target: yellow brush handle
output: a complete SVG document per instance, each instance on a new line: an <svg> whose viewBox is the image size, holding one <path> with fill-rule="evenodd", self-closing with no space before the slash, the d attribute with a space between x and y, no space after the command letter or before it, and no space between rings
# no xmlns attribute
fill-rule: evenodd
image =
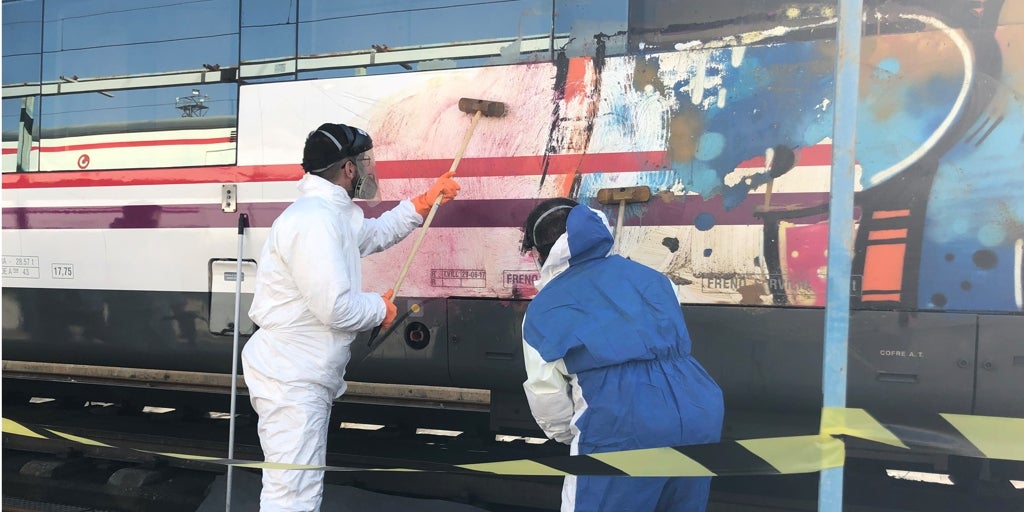
<svg viewBox="0 0 1024 512"><path fill-rule="evenodd" d="M406 276L414 257L418 250L425 236L427 230L441 202L443 195L438 195L423 223L422 228L406 261L400 273L397 281L393 289L394 293L393 297L397 297L400 288ZM474 115L469 128L454 159L448 172L450 173L455 171L468 145L468 143L483 112L478 110Z"/></svg>

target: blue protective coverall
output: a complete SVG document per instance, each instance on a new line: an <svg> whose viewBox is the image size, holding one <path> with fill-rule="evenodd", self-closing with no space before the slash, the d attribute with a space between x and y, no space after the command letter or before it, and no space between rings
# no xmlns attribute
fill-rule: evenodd
<svg viewBox="0 0 1024 512"><path fill-rule="evenodd" d="M542 268L536 297L527 308L523 329L527 379L523 385L535 419L549 437L571 445L571 455L645 448L719 442L724 408L720 388L691 354L691 342L673 285L661 272L610 253L614 242L603 214L581 204L570 211L565 232L552 248ZM647 511L654 510L705 511L710 487L710 477L667 478L595 477L567 476L562 489L562 511Z"/></svg>

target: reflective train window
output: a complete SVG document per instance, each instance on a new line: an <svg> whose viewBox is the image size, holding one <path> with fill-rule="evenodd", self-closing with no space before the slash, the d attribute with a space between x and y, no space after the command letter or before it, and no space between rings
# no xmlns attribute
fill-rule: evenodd
<svg viewBox="0 0 1024 512"><path fill-rule="evenodd" d="M92 92L43 96L37 144L44 149L40 154L38 170L45 171L132 169L219 165L235 164L235 136L237 101L237 87L233 84L203 84L203 85Z"/></svg>
<svg viewBox="0 0 1024 512"><path fill-rule="evenodd" d="M43 81L59 80L61 76L74 80L179 71L204 69L203 65L224 67L236 65L238 57L238 0L209 0L202 2L172 2L156 0L112 0L83 2L79 0L46 0L43 33Z"/></svg>

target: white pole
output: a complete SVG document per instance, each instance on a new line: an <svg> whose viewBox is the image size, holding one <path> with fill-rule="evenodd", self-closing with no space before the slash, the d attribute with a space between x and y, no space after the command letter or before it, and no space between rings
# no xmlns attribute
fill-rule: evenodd
<svg viewBox="0 0 1024 512"><path fill-rule="evenodd" d="M239 341L241 289L243 277L242 269L243 249L243 241L247 218L246 214L240 214L238 221L238 241L237 264L235 278L234 318L233 329L232 362L230 408L229 424L228 459L234 459L235 418L236 414L238 349ZM233 466L228 464L226 480L226 512L231 512L232 481L233 477Z"/></svg>

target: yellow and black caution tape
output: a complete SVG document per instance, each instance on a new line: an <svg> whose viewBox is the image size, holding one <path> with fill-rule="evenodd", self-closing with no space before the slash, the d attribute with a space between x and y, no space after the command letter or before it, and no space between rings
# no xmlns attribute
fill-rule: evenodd
<svg viewBox="0 0 1024 512"><path fill-rule="evenodd" d="M661 477L762 475L809 473L843 466L845 458L845 445L841 437L859 438L908 450L918 448L955 455L1024 461L1024 418L1012 418L946 414L937 415L932 425L926 427L884 422L862 409L841 408L825 408L822 413L821 434L813 435L737 440L708 444L643 449L581 455L454 465L431 464L429 469L402 467L367 468L328 466L314 466L220 458L185 454L143 451L147 453L173 458L250 468L339 471L388 471L480 473L527 476L638 476ZM92 446L114 448L108 444L46 428L31 428L4 417L3 433L46 439L61 439Z"/></svg>
<svg viewBox="0 0 1024 512"><path fill-rule="evenodd" d="M870 413L864 409L846 408L823 408L820 431L823 435L852 437L884 444L903 449L980 458L1024 461L1024 418L999 417L944 413L933 415L917 415L910 421L876 412Z"/></svg>
<svg viewBox="0 0 1024 512"><path fill-rule="evenodd" d="M729 441L712 444L642 449L594 454L454 465L431 464L431 470L402 467L364 468L329 466L314 466L231 459L184 454L135 450L167 457L249 468L342 471L432 471L533 476L597 475L610 476L682 476L761 475L814 472L842 465L845 455L843 442L824 434L775 438ZM46 439L65 440L100 448L116 448L105 443L47 428L28 426L3 418L3 433Z"/></svg>

